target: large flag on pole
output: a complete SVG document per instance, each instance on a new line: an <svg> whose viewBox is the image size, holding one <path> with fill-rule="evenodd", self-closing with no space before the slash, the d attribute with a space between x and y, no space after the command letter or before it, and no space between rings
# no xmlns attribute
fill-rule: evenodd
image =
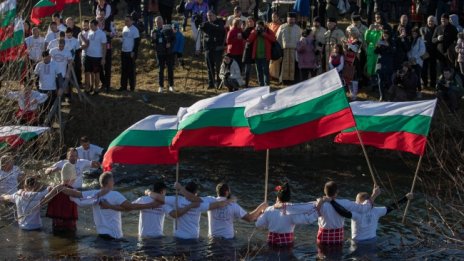
<svg viewBox="0 0 464 261"><path fill-rule="evenodd" d="M111 142L103 160L103 166L105 170L110 170L113 163L130 164L175 164L178 160L178 152L170 147L171 142L177 131L178 120L177 116L151 115L131 126Z"/></svg>
<svg viewBox="0 0 464 261"><path fill-rule="evenodd" d="M1 27L0 35L3 35L3 31L8 27L13 24L17 13L17 4L16 0L7 0L1 3L0 4L0 29Z"/></svg>
<svg viewBox="0 0 464 261"><path fill-rule="evenodd" d="M355 126L355 122L352 115L341 80L336 70L331 71L311 79L275 92L265 95L246 106L245 113L252 133L255 135L254 140L256 149L268 149L292 146L331 134Z"/></svg>
<svg viewBox="0 0 464 261"><path fill-rule="evenodd" d="M14 23L7 27L2 30L0 37L0 62L14 61L22 57L25 53L24 38L24 28L22 19L16 18Z"/></svg>
<svg viewBox="0 0 464 261"><path fill-rule="evenodd" d="M178 113L179 121L179 126L177 135L173 140L172 146L177 149L183 147L209 146L212 147L242 147L253 146L253 136L249 129L247 121L244 115L245 105L251 101L261 96L269 93L269 87L257 87L228 93L224 93L220 95L199 101L187 108L181 108Z"/></svg>
<svg viewBox="0 0 464 261"><path fill-rule="evenodd" d="M363 144L373 146L379 148L404 151L419 155L424 155L427 138L429 131L436 104L436 99L434 100L403 102L373 102L369 101L361 102L352 102L350 105L352 109ZM351 128L343 131L335 137L335 142L342 143L360 144L355 128Z"/></svg>
<svg viewBox="0 0 464 261"><path fill-rule="evenodd" d="M31 20L34 24L39 25L40 23L40 19L46 17L50 16L54 13L58 11L61 11L54 2L52 2L49 0L41 0L32 8L31 17L30 15Z"/></svg>
<svg viewBox="0 0 464 261"><path fill-rule="evenodd" d="M8 146L15 147L22 145L23 143L33 139L37 137L42 133L50 129L47 127L23 126L2 126L0 129L0 149Z"/></svg>

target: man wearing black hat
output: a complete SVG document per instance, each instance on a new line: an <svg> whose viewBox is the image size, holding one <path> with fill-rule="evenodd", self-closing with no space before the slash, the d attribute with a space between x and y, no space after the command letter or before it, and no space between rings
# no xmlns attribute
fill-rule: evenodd
<svg viewBox="0 0 464 261"><path fill-rule="evenodd" d="M302 31L300 27L296 23L296 13L290 11L287 16L287 23L280 26L278 30L276 35L278 41L282 47L284 52L282 63L280 78L280 82L287 81L293 82L296 79L295 75L296 69L296 57L295 53L296 47L301 35Z"/></svg>
<svg viewBox="0 0 464 261"><path fill-rule="evenodd" d="M324 64L326 64L325 68L329 68L328 64L329 56L330 58L330 53L335 45L343 43L342 42L342 40L345 36L344 32L337 27L337 21L334 17L329 17L327 23L327 31L325 34L325 57Z"/></svg>
<svg viewBox="0 0 464 261"><path fill-rule="evenodd" d="M449 49L454 48L453 45L457 39L457 30L454 26L450 24L449 19L449 15L445 13L441 17L441 25L437 26L435 30L432 38L432 42L437 45L438 55L438 59L440 63L441 68L448 67L453 65L453 61L450 61L449 56Z"/></svg>

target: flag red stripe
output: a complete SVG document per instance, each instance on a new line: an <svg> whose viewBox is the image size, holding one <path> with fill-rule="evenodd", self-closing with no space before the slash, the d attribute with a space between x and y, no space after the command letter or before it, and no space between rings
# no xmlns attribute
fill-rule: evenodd
<svg viewBox="0 0 464 261"><path fill-rule="evenodd" d="M254 145L257 150L278 148L291 146L295 145L338 132L345 129L355 126L350 107L337 112L312 121L281 130L255 135L254 140Z"/></svg>
<svg viewBox="0 0 464 261"><path fill-rule="evenodd" d="M154 164L176 164L178 161L178 152L168 147L151 147L129 146L113 146L106 152L104 158L103 163L103 167L105 171L111 170L111 166L113 163L128 164L147 164L145 165Z"/></svg>
<svg viewBox="0 0 464 261"><path fill-rule="evenodd" d="M26 52L26 48L24 44L21 44L21 45L13 47L3 51L0 51L0 62L4 63L5 62L17 60L24 56Z"/></svg>
<svg viewBox="0 0 464 261"><path fill-rule="evenodd" d="M418 155L423 155L425 151L426 143L427 139L424 135L419 135L407 132L388 132L384 133L376 132L359 131L363 142L363 144L372 146L383 149L399 150L409 152ZM335 142L339 143L360 144L360 142L356 133L357 132L344 132L337 135L334 140Z"/></svg>
<svg viewBox="0 0 464 261"><path fill-rule="evenodd" d="M35 7L33 8L30 16L31 20L34 24L39 25L41 21L39 20L42 18L50 16L55 13L55 12L60 11L56 6L46 6L44 7Z"/></svg>
<svg viewBox="0 0 464 261"><path fill-rule="evenodd" d="M175 148L188 147L202 147L200 146L209 147L249 147L253 146L253 135L248 127L204 127L206 128L194 129L187 129L179 130L177 134L173 139L172 144L175 144Z"/></svg>
<svg viewBox="0 0 464 261"><path fill-rule="evenodd" d="M8 135L10 136L6 136L0 137L0 143L2 142L6 142L9 146L14 147L20 146L21 145L25 142L24 141L19 135Z"/></svg>

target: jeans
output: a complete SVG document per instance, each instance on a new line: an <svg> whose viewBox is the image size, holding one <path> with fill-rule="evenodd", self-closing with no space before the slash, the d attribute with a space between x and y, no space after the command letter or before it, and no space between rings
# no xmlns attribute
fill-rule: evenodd
<svg viewBox="0 0 464 261"><path fill-rule="evenodd" d="M174 78L173 80L174 74L173 70L174 66L174 54L170 53L172 54L161 54L163 55L158 54L159 68L159 85L160 87L164 87L164 73L165 67L167 67L168 73L168 80L169 86L173 86L174 84Z"/></svg>
<svg viewBox="0 0 464 261"><path fill-rule="evenodd" d="M258 80L260 86L268 86L270 82L269 67L269 61L265 58L260 58L255 60L256 64L256 68Z"/></svg>
<svg viewBox="0 0 464 261"><path fill-rule="evenodd" d="M217 85L220 83L219 76L220 66L221 68L222 56L223 50L206 50L205 53L205 59L207 64L208 72L208 87L210 88L214 88L216 83Z"/></svg>

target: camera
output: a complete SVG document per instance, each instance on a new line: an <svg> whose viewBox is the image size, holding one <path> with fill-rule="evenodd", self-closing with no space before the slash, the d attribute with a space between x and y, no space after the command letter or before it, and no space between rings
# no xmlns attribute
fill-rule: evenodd
<svg viewBox="0 0 464 261"><path fill-rule="evenodd" d="M203 21L203 17L201 13L200 14L196 13L197 14L194 14L192 18L196 27L199 28L201 24Z"/></svg>

